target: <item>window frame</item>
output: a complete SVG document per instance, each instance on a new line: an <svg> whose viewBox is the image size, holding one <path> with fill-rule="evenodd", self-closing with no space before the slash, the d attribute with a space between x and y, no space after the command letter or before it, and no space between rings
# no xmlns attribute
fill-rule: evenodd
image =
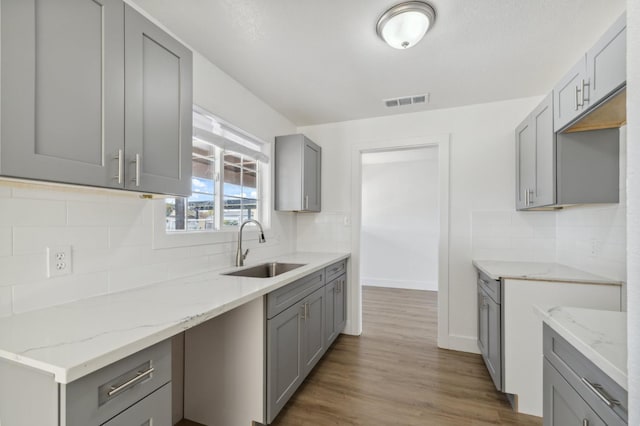
<svg viewBox="0 0 640 426"><path fill-rule="evenodd" d="M175 197L164 197L152 200L152 220L153 224L152 245L153 249L186 247L191 246L217 244L236 241L236 235L240 225L225 225L223 220L224 212L224 149L215 145L215 162L214 191L215 229L203 230L192 230L166 231L166 199ZM260 217L256 219L261 222L267 238L272 236L271 227L271 173L272 161L266 162L258 160L258 164L256 176L256 207ZM273 158L272 153L272 144L262 141L256 137L250 136L253 140L261 142L260 149L269 159ZM251 227L246 227L245 233L258 233ZM245 156L248 155L241 153L237 153L232 150L225 151ZM201 113L205 110L194 105L194 112L197 107ZM206 113L217 120L213 114ZM247 133L236 128L240 132ZM228 127L232 126L225 122Z"/></svg>

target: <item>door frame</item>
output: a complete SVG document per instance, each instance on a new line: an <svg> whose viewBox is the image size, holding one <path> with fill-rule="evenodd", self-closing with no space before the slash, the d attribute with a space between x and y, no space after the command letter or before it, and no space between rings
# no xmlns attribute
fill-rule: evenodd
<svg viewBox="0 0 640 426"><path fill-rule="evenodd" d="M362 154L370 152L388 151L404 149L438 147L439 201L439 225L440 229L438 247L438 328L438 347L449 348L449 234L450 134L433 136L378 140L364 142L355 144L352 148L351 163L351 184L352 188L351 215L352 219L351 230L350 284L348 295L348 309L347 322L345 331L349 334L358 335L362 334L362 294L360 280L360 248L362 213Z"/></svg>

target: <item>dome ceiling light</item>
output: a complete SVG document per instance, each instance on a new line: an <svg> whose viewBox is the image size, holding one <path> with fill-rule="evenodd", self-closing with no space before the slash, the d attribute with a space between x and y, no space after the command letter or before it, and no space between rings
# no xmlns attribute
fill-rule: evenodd
<svg viewBox="0 0 640 426"><path fill-rule="evenodd" d="M406 49L412 47L419 42L430 28L434 25L436 16L435 10L430 4L420 1L408 1L396 5L385 12L378 20L376 27L377 34L388 44L392 47L398 49Z"/></svg>

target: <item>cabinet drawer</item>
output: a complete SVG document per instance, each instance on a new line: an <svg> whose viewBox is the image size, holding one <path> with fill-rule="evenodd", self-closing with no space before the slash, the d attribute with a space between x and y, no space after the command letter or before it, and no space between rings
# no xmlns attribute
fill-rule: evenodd
<svg viewBox="0 0 640 426"><path fill-rule="evenodd" d="M102 425L104 426L172 426L171 405L171 385L167 384L156 391L107 422Z"/></svg>
<svg viewBox="0 0 640 426"><path fill-rule="evenodd" d="M125 410L171 380L171 340L166 340L103 368L93 373L61 387L62 424L69 426L76 426L99 425Z"/></svg>
<svg viewBox="0 0 640 426"><path fill-rule="evenodd" d="M339 262L333 264L325 268L325 282L330 282L335 278L345 273L346 267L346 259Z"/></svg>
<svg viewBox="0 0 640 426"><path fill-rule="evenodd" d="M628 397L627 392L557 333L545 324L543 341L545 358L555 367L565 379L597 413L608 425L618 425L627 424L628 418ZM603 396L610 400L615 400L619 402L609 407L604 401Z"/></svg>
<svg viewBox="0 0 640 426"><path fill-rule="evenodd" d="M325 274L324 270L320 270L291 283L268 294L267 299L267 318L272 318L276 315L324 285L325 281Z"/></svg>
<svg viewBox="0 0 640 426"><path fill-rule="evenodd" d="M479 271L478 272L478 281L477 283L494 302L501 304L501 284L500 280L495 280L490 278L485 274Z"/></svg>

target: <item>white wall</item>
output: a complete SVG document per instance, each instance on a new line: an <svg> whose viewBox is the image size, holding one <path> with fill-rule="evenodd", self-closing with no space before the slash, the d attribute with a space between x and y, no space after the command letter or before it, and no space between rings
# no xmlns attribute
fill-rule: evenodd
<svg viewBox="0 0 640 426"><path fill-rule="evenodd" d="M627 5L628 32L627 37L627 88L627 109L628 125L627 131L629 141L627 163L627 193L628 205L627 218L628 234L627 268L628 284L627 288L628 300L628 363L629 385L629 425L635 425L640 424L640 143L640 3L636 0L628 0Z"/></svg>
<svg viewBox="0 0 640 426"><path fill-rule="evenodd" d="M479 105L307 127L297 129L322 146L324 170L322 181L323 212L318 214L300 215L297 222L298 249L322 251L351 250L350 228L352 147L374 141L392 141L408 138L428 138L437 135L450 134L451 153L450 158L450 196L449 333L448 339L452 348L475 348L476 328L475 272L472 266L472 218L475 211L512 212L514 207L515 166L514 129L538 103L542 98L536 97Z"/></svg>
<svg viewBox="0 0 640 426"><path fill-rule="evenodd" d="M135 194L86 188L0 181L0 317L101 294L119 291L213 268L232 265L235 246L231 243L226 243L165 249L152 249L152 208L154 203L162 204L165 200L142 200ZM295 126L201 56L194 54L194 102L221 117L268 141L272 141L275 135L295 132ZM295 215L273 212L271 236L266 244L251 249L250 261L292 251L295 247ZM67 244L73 246L73 273L69 276L46 279L46 246Z"/></svg>
<svg viewBox="0 0 640 426"><path fill-rule="evenodd" d="M364 285L437 291L439 218L438 197L438 147L366 153L362 157L361 279Z"/></svg>

